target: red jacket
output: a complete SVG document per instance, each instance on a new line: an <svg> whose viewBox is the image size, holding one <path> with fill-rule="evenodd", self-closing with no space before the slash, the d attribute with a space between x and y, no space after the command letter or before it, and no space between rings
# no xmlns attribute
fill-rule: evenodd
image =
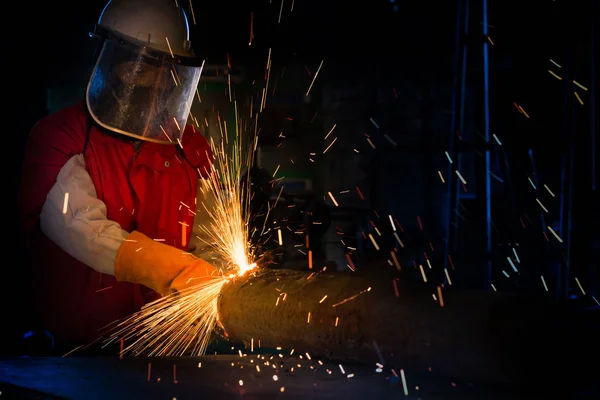
<svg viewBox="0 0 600 400"><path fill-rule="evenodd" d="M123 136L106 134L93 125L83 102L45 117L34 126L26 146L20 195L20 216L21 226L31 250L32 266L36 303L43 327L52 332L58 340L88 342L97 338L99 329L138 310L146 301L157 299L157 294L147 288L134 284L117 282L114 277L97 272L68 255L43 234L39 226L39 217L47 195L55 183L58 173L66 162L75 155L84 153L86 168L94 183L98 198L106 204L108 219L119 223L128 233L135 229L146 235L182 249L187 247L193 225L195 202L199 172L210 166L212 156L207 140L191 126L186 127L182 140L182 147L143 142L136 152L133 141ZM187 224L186 231L182 234L182 224Z"/></svg>

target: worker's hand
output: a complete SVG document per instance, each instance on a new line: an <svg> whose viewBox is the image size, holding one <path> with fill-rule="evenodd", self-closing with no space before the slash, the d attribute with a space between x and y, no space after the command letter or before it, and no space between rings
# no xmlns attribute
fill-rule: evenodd
<svg viewBox="0 0 600 400"><path fill-rule="evenodd" d="M142 284L154 290L164 296L176 292L180 292L185 289L218 276L217 269L205 261L189 253L153 240L135 230L127 237L118 250L115 262L115 276L118 281L123 281Z"/></svg>

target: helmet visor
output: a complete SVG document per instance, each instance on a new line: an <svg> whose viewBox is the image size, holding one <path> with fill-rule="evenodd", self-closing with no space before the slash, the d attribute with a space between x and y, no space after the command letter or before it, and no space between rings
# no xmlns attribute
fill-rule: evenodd
<svg viewBox="0 0 600 400"><path fill-rule="evenodd" d="M113 38L105 40L88 85L86 96L88 108L92 116L97 123L107 129L144 140L163 143L175 142L180 138L188 118L190 109L200 77L201 67L197 66L184 65L180 58Z"/></svg>

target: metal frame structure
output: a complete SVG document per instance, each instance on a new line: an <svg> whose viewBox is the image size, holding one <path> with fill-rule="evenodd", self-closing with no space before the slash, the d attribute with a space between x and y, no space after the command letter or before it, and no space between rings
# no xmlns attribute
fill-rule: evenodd
<svg viewBox="0 0 600 400"><path fill-rule="evenodd" d="M457 235L458 218L456 210L460 201L460 182L454 171L461 169L461 151L456 141L457 133L462 133L465 126L465 98L467 70L468 38L471 34L470 15L475 4L469 0L458 0L454 62L454 72L451 123L448 151L452 160L448 166L448 201L446 213L446 239L444 251L444 268L448 268L451 263L450 256L458 250ZM559 234L563 240L564 261L558 270L555 296L564 298L571 295L570 279L571 275L573 218L573 202L575 187L576 114L575 110L576 104L573 94L575 90L575 50L569 41L565 49L566 60L563 79L563 115L562 138L564 145L561 157ZM482 107L483 135L485 142L485 173L481 200L485 205L485 229L487 284L491 285L493 250L492 238L491 147L490 73L488 31L488 0L481 0L477 8L481 13L483 40L477 43L482 43L482 66L483 86ZM591 192L597 191L596 140L596 63L595 56L597 13L595 0L589 0L592 12L590 12L591 51L590 68L590 112L589 119L590 139ZM537 187L537 171L532 149L529 149L529 156ZM540 222L546 230L546 220L542 212Z"/></svg>

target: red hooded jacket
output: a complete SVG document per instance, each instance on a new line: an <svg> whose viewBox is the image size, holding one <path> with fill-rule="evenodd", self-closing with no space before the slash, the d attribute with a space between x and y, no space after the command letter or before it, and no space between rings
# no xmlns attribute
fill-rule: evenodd
<svg viewBox="0 0 600 400"><path fill-rule="evenodd" d="M101 328L138 310L145 303L158 297L156 293L140 285L117 282L113 276L100 273L71 257L41 232L39 219L46 197L55 183L59 172L66 162L74 156L83 153L87 170L94 183L98 198L106 204L107 218L120 224L121 228L129 232L135 229L151 238L163 240L167 244L183 249L187 248L192 230L199 173L208 170L212 161L210 146L204 137L191 126L186 126L181 146L142 142L136 151L133 141L123 136L107 134L93 124L83 102L45 117L34 126L26 145L19 202L21 227L30 248L36 306L42 326L54 334L58 340L73 342L89 342L96 339Z"/></svg>

